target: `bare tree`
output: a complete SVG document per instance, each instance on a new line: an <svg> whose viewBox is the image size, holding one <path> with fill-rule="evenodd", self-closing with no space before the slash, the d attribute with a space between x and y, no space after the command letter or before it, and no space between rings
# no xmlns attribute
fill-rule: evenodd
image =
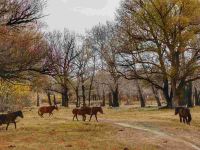
<svg viewBox="0 0 200 150"><path fill-rule="evenodd" d="M83 106L86 106L86 100L87 96L86 95L86 91L88 91L87 86L87 82L90 78L94 78L91 75L92 70L91 69L91 64L92 52L90 48L90 44L89 46L88 43L87 39L82 39L82 43L80 53L76 58L77 72L76 70L77 80L77 85L75 91L76 89L77 95L77 102L79 98L79 94L78 94L80 83L81 85L81 90L83 101Z"/></svg>
<svg viewBox="0 0 200 150"><path fill-rule="evenodd" d="M115 28L115 24L111 23L107 23L106 25L99 25L94 27L91 32L92 33L93 47L96 47L93 49L97 50L97 51L99 55L99 59L100 57L102 62L101 66L101 70L102 70L109 73L110 75L110 79L106 84L109 86L112 93L113 101L113 107L118 107L119 105L119 85L118 81L120 77L116 69L117 65L116 63L117 63L118 56L116 46L117 46L116 39Z"/></svg>
<svg viewBox="0 0 200 150"><path fill-rule="evenodd" d="M90 67L91 69L90 68L91 72L90 77L89 90L88 97L89 105L90 107L91 101L91 96L94 83L95 76L96 70L96 57L93 53L92 60L93 66Z"/></svg>
<svg viewBox="0 0 200 150"><path fill-rule="evenodd" d="M69 97L69 89L70 85L72 82L72 80L75 76L74 72L76 68L75 61L79 54L77 50L76 43L76 37L74 33L70 33L69 31L65 29L63 33L56 31L52 32L47 35L47 39L49 44L49 49L45 67L48 68L49 72L49 76L50 75L55 79L56 83L56 84L60 85L61 89L60 93L62 94L62 106L64 106L68 107Z"/></svg>
<svg viewBox="0 0 200 150"><path fill-rule="evenodd" d="M16 1L10 0L1 0L0 5L0 19L1 21L0 26L5 26L17 28L22 27L26 27L26 26L31 24L32 25L37 24L39 19L43 17L44 17L43 12L46 2L43 0L14 0Z"/></svg>

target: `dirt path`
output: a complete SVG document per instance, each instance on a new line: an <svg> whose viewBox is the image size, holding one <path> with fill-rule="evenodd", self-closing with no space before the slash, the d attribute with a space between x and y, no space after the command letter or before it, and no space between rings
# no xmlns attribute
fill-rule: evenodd
<svg viewBox="0 0 200 150"><path fill-rule="evenodd" d="M139 126L135 125L133 125L126 123L117 123L115 122L114 124L122 127L135 129L144 131L160 136L176 142L183 143L187 146L190 147L195 150L200 150L200 147L199 147L192 143L179 138L173 135L167 134L169 133L162 132L158 130L153 129L146 127ZM111 121L112 123L114 122L112 121Z"/></svg>
<svg viewBox="0 0 200 150"><path fill-rule="evenodd" d="M185 149L196 150L200 150L200 148L197 144L196 146L197 143L192 143L194 142L187 141L187 139L183 139L183 136L181 137L177 135L170 133L169 133L166 131L161 130L158 128L154 126L149 124L145 125L141 125L136 122L131 122L126 120L122 121L123 120L104 119L101 119L98 121L111 124L125 128L130 129L128 130L134 129L139 130L135 132L141 133L137 135L145 137L141 131L146 132L146 137L148 140L149 141L157 145L158 145L157 140L160 139L164 139L163 140L163 141L167 141L169 142L168 145L169 147L169 145L174 149ZM165 145L162 144L162 141L158 143L163 146L160 149L170 149L167 147L164 146L168 146L164 142ZM133 138L132 137L124 135L124 137L128 140L132 139ZM136 135L133 139L138 138L139 141L141 139ZM71 116L67 119L72 120ZM94 121L95 123L95 121L94 117L92 121ZM152 138L151 136L152 134ZM192 136L191 137L192 139Z"/></svg>

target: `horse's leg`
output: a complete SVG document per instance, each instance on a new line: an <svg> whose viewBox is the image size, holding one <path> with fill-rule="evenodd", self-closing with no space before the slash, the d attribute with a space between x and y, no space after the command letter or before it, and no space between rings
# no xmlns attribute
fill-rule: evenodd
<svg viewBox="0 0 200 150"><path fill-rule="evenodd" d="M186 124L189 124L188 118L186 116Z"/></svg>
<svg viewBox="0 0 200 150"><path fill-rule="evenodd" d="M83 115L83 121L86 121L86 115Z"/></svg>
<svg viewBox="0 0 200 150"><path fill-rule="evenodd" d="M186 116L185 119L186 124L188 124L188 120Z"/></svg>
<svg viewBox="0 0 200 150"><path fill-rule="evenodd" d="M9 123L7 123L6 131L8 129Z"/></svg>
<svg viewBox="0 0 200 150"><path fill-rule="evenodd" d="M82 121L86 121L86 115L84 113L82 116Z"/></svg>
<svg viewBox="0 0 200 150"><path fill-rule="evenodd" d="M73 120L74 122L75 115L74 113Z"/></svg>
<svg viewBox="0 0 200 150"><path fill-rule="evenodd" d="M41 111L40 117L43 118L43 113Z"/></svg>
<svg viewBox="0 0 200 150"><path fill-rule="evenodd" d="M187 121L187 124L190 125L190 121Z"/></svg>
<svg viewBox="0 0 200 150"><path fill-rule="evenodd" d="M82 115L82 121L85 121L85 117L86 116Z"/></svg>
<svg viewBox="0 0 200 150"><path fill-rule="evenodd" d="M84 115L82 115L82 121L84 121Z"/></svg>
<svg viewBox="0 0 200 150"><path fill-rule="evenodd" d="M78 122L79 120L78 119L78 115L76 113L76 118Z"/></svg>
<svg viewBox="0 0 200 150"><path fill-rule="evenodd" d="M182 117L180 117L180 122L182 122Z"/></svg>
<svg viewBox="0 0 200 150"><path fill-rule="evenodd" d="M89 122L90 120L91 122L91 119L93 115L92 113L90 116Z"/></svg>
<svg viewBox="0 0 200 150"><path fill-rule="evenodd" d="M189 126L190 124L189 119L190 118L186 117L186 121Z"/></svg>
<svg viewBox="0 0 200 150"><path fill-rule="evenodd" d="M14 120L15 130L16 128L16 122Z"/></svg>
<svg viewBox="0 0 200 150"><path fill-rule="evenodd" d="M98 123L97 115L96 113L95 116L96 120Z"/></svg>
<svg viewBox="0 0 200 150"><path fill-rule="evenodd" d="M186 123L187 120L184 116L183 118L183 122Z"/></svg>
<svg viewBox="0 0 200 150"><path fill-rule="evenodd" d="M182 118L180 114L179 113L180 122L182 122Z"/></svg>

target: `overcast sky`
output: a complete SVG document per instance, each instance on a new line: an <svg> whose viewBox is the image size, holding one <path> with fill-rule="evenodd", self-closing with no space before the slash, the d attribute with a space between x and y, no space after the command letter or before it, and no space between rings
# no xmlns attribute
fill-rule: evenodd
<svg viewBox="0 0 200 150"><path fill-rule="evenodd" d="M116 8L118 8L121 0L48 0L47 3L47 7L45 11L45 14L49 14L50 15L45 18L45 22L46 22L48 26L47 30L51 30L50 31L55 29L59 30L63 30L65 27L71 30L77 32L82 33L86 30L84 29L89 29L93 26L99 23L105 23L107 19L108 20L113 20Z"/></svg>

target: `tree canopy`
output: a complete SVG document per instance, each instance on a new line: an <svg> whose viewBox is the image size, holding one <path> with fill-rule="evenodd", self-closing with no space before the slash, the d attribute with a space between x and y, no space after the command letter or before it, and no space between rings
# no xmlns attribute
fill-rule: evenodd
<svg viewBox="0 0 200 150"><path fill-rule="evenodd" d="M200 51L199 43L200 23L200 19L199 15L200 11L200 2L197 0L145 0L127 0L122 3L121 7L118 11L118 15L117 19L119 28L119 35L121 43L121 47L119 51L122 57L123 61L121 65L123 68L122 74L131 78L135 79L135 78L147 81L154 85L158 88L163 90L164 94L168 101L168 105L172 105L172 98L174 98L174 102L178 103L178 99L182 99L180 92L185 85L189 82L200 78L199 69L199 62L198 62ZM158 80L158 77L162 81Z"/></svg>

